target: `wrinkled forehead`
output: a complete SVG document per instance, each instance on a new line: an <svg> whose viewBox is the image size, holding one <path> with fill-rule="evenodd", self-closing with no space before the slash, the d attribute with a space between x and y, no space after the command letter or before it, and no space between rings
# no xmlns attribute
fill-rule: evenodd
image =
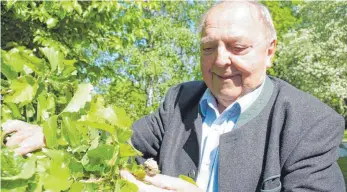
<svg viewBox="0 0 347 192"><path fill-rule="evenodd" d="M259 11L256 6L246 2L244 3L240 2L230 3L226 4L222 3L210 9L207 14L204 26L205 26L202 32L202 36L211 33L215 33L217 32L224 35L230 34L237 35L241 35L243 34L248 36L251 35L259 36L259 34L265 33L265 27L262 22L259 16Z"/></svg>

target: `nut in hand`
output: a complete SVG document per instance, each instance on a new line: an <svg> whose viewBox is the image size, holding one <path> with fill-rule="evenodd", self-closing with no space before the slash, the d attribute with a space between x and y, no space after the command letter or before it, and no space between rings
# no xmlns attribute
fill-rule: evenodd
<svg viewBox="0 0 347 192"><path fill-rule="evenodd" d="M147 174L147 175L151 176L155 176L156 174L160 173L159 168L157 162L152 158L147 159L144 163L144 167Z"/></svg>

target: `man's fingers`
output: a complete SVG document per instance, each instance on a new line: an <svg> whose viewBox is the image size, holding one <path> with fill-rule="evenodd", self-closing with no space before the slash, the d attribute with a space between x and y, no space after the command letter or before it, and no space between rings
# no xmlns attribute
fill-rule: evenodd
<svg viewBox="0 0 347 192"><path fill-rule="evenodd" d="M40 140L42 140L38 134L35 135L37 136L28 137L21 142L19 146L19 147L14 150L16 154L21 155L23 155L36 150L43 148L45 146L43 142Z"/></svg>
<svg viewBox="0 0 347 192"><path fill-rule="evenodd" d="M137 180L129 171L125 170L121 170L120 173L121 178L122 178L134 184L139 188L139 192L145 192L150 191L148 185Z"/></svg>
<svg viewBox="0 0 347 192"><path fill-rule="evenodd" d="M160 188L174 190L178 189L176 188L183 185L181 184L185 184L183 183L182 183L180 179L173 177L168 176L166 175L158 174L154 176L145 176L144 181L151 183L151 184Z"/></svg>
<svg viewBox="0 0 347 192"><path fill-rule="evenodd" d="M13 147L20 144L21 142L32 135L32 132L18 132L12 135L12 136L7 138L6 141L7 139L6 143L6 146L11 147Z"/></svg>
<svg viewBox="0 0 347 192"><path fill-rule="evenodd" d="M158 174L154 176L148 176L146 175L144 179L144 181L148 182L155 186L162 188L166 187L166 188L169 186L166 186L165 182L162 178L161 180L161 175Z"/></svg>
<svg viewBox="0 0 347 192"><path fill-rule="evenodd" d="M138 186L139 190L139 192L170 192L172 191L168 190L160 188L154 186L148 185L136 179L129 171L125 170L121 170L120 172L121 178L122 178Z"/></svg>
<svg viewBox="0 0 347 192"><path fill-rule="evenodd" d="M165 189L167 189L175 191L183 191L196 192L200 192L204 191L202 190L196 186L186 181L179 178L169 176L160 174L158 174L152 177L150 176L147 176L143 179L146 181L150 183L155 186Z"/></svg>
<svg viewBox="0 0 347 192"><path fill-rule="evenodd" d="M28 154L28 153L33 151L32 148L28 147L21 147L17 148L13 151L18 155L23 155Z"/></svg>
<svg viewBox="0 0 347 192"><path fill-rule="evenodd" d="M6 122L2 124L2 126L3 130L6 134L11 133L15 131L18 131L26 127L31 127L32 125L27 123L23 121L17 120L7 120Z"/></svg>
<svg viewBox="0 0 347 192"><path fill-rule="evenodd" d="M122 178L130 182L134 183L138 181L129 171L125 170L120 170L120 174L121 178Z"/></svg>

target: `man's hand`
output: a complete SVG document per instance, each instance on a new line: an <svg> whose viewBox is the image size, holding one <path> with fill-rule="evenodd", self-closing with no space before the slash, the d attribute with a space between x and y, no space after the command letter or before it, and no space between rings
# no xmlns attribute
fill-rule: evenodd
<svg viewBox="0 0 347 192"><path fill-rule="evenodd" d="M36 125L34 125L18 120L9 120L2 124L2 127L5 134L15 133L11 136L6 138L6 146L10 147L15 148L15 153L21 155L23 155L36 150L39 149L43 148L45 146L43 130L42 128Z"/></svg>
<svg viewBox="0 0 347 192"><path fill-rule="evenodd" d="M147 184L136 179L129 171L125 170L121 170L120 173L121 177L126 180L133 183L138 186L139 190L139 192L165 192L169 191L190 192L202 192L203 190L192 184L184 180L178 178L167 176L168 175L157 174L153 177L149 176L145 176L144 181L149 183L151 184Z"/></svg>

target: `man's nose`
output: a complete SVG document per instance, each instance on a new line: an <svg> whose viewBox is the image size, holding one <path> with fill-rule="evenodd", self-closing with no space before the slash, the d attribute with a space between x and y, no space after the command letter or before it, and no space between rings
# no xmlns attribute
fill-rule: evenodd
<svg viewBox="0 0 347 192"><path fill-rule="evenodd" d="M231 63L231 54L224 46L220 46L219 48L218 46L217 54L215 62L215 65L220 67L224 67L226 65L230 65Z"/></svg>

